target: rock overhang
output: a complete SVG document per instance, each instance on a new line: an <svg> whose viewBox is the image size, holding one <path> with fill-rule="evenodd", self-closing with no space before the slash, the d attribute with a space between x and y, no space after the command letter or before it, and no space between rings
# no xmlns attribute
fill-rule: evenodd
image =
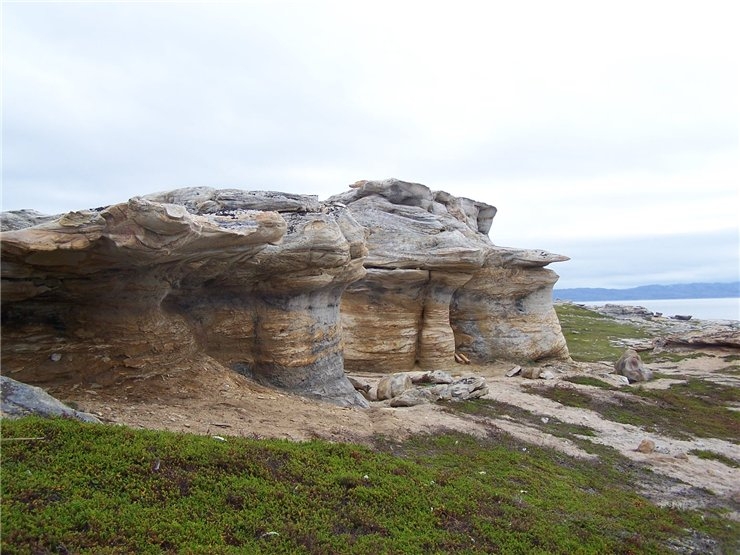
<svg viewBox="0 0 740 555"><path fill-rule="evenodd" d="M480 297L479 274L489 267L536 273L548 264L568 258L542 251L496 247L487 236L496 207L428 188L424 185L392 179L362 182L322 203L313 195L193 187L135 197L126 203L49 218L32 212L4 214L3 253L3 356L22 362L31 381L43 381L48 365L38 362L52 346L37 344L38 356L29 355L23 336L56 320L55 349L61 340L80 362L67 368L67 377L87 379L108 371L124 379L131 365L192 365L203 355L267 383L348 405L364 405L344 379L345 367L393 372L420 365L433 369L449 365L456 349L480 360L507 356L507 347L478 353L473 346L492 342L480 324L485 315L472 319L458 316L467 296ZM539 295L537 302L547 303L547 289L555 282L540 277L515 291L488 291L500 306L492 312L505 315L506 297ZM562 334L545 307L550 319L537 320L549 330L543 356L568 356L559 343ZM532 317L518 313L508 323L516 329L532 328ZM177 343L189 345L175 356L166 356ZM379 306L394 318L372 317ZM100 301L84 301L85 289ZM43 314L30 323L23 320L36 312ZM95 310L111 313L102 320ZM62 305L84 299L73 308ZM82 365L93 369L87 377ZM482 336L468 342L471 333Z"/></svg>

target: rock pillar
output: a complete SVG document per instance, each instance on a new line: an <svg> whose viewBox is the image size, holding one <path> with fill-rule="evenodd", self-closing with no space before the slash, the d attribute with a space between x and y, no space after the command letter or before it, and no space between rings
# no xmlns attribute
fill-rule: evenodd
<svg viewBox="0 0 740 555"><path fill-rule="evenodd" d="M450 324L450 304L455 291L471 279L471 274L431 271L429 281L425 286L422 315L417 348L417 363L423 370L447 369L454 363L455 341L453 330Z"/></svg>

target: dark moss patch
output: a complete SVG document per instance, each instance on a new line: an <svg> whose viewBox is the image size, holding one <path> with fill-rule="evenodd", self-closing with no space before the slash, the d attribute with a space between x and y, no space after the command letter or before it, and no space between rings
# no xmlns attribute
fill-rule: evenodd
<svg viewBox="0 0 740 555"><path fill-rule="evenodd" d="M693 437L714 437L738 443L740 439L740 414L727 408L726 405L740 402L738 389L698 379L689 379L686 383L676 384L665 390L649 389L634 387L628 393L620 391L610 397L594 396L570 387L530 387L530 391L551 399L567 406L591 409L607 419L617 422L634 425L672 437L683 439Z"/></svg>
<svg viewBox="0 0 740 555"><path fill-rule="evenodd" d="M587 426L563 422L554 417L550 416L543 420L542 416L537 415L523 408L508 403L486 399L477 399L461 402L449 403L445 406L448 411L484 417L493 418L507 416L520 423L525 423L546 433L558 437L570 438L574 435L587 436L595 436L594 430Z"/></svg>
<svg viewBox="0 0 740 555"><path fill-rule="evenodd" d="M658 352L650 351L645 351L640 354L643 361L647 363L655 363L678 362L686 360L702 358L708 356L704 353L691 350L687 350L685 351L662 351Z"/></svg>

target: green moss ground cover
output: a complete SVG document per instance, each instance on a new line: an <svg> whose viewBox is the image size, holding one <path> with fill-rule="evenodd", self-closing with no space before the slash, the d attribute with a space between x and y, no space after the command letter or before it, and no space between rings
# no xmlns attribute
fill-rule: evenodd
<svg viewBox="0 0 740 555"><path fill-rule="evenodd" d="M616 361L624 351L624 347L616 344L619 339L634 339L646 340L651 337L648 332L632 324L624 323L590 310L571 304L558 304L554 306L571 355L574 360L583 362Z"/></svg>
<svg viewBox="0 0 740 555"><path fill-rule="evenodd" d="M584 463L558 453L520 445L504 435L482 440L463 435L422 436L403 443L381 442L377 450L346 444L227 438L226 442L207 437L56 420L30 418L2 423L2 553L596 553L667 553L671 544L708 536L728 550L738 548L737 531L716 515L659 508L627 489L622 473L601 464Z"/></svg>

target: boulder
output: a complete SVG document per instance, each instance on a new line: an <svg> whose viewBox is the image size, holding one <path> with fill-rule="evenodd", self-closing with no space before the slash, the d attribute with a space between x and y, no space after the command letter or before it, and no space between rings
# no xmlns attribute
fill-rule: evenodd
<svg viewBox="0 0 740 555"><path fill-rule="evenodd" d="M482 397L488 393L488 389L486 381L483 377L477 376L468 376L455 381L449 385L438 386L434 391L440 399L448 399L454 401L460 401Z"/></svg>
<svg viewBox="0 0 740 555"><path fill-rule="evenodd" d="M371 388L370 384L365 383L358 380L352 377L347 376L349 381L356 390L362 393L368 393Z"/></svg>
<svg viewBox="0 0 740 555"><path fill-rule="evenodd" d="M418 385L404 390L390 400L390 407L407 407L439 401L460 401L482 397L489 392L485 378L478 376L467 376L455 380L450 383L441 383L431 386ZM382 379L389 383L395 376L390 376ZM396 376L401 376L404 374L397 374Z"/></svg>
<svg viewBox="0 0 740 555"><path fill-rule="evenodd" d="M516 365L506 372L506 377L512 377L517 375L521 373L522 369L521 365Z"/></svg>
<svg viewBox="0 0 740 555"><path fill-rule="evenodd" d="M384 400L391 399L398 396L405 391L413 387L413 384L408 373L397 373L389 376L385 376L378 382L377 389L377 400Z"/></svg>
<svg viewBox="0 0 740 555"><path fill-rule="evenodd" d="M523 368L522 368L520 373L521 377L529 379L538 379L542 372L542 368L534 366L528 366Z"/></svg>
<svg viewBox="0 0 740 555"><path fill-rule="evenodd" d="M409 407L424 404L428 404L439 399L432 391L426 388L414 388L405 391L398 396L391 399L389 403L391 407Z"/></svg>
<svg viewBox="0 0 740 555"><path fill-rule="evenodd" d="M652 371L645 367L638 353L632 349L627 349L615 364L614 367L617 374L624 376L628 379L630 383L647 381L652 379Z"/></svg>
<svg viewBox="0 0 740 555"><path fill-rule="evenodd" d="M647 454L653 453L656 447L654 442L649 439L643 439L635 450L642 453Z"/></svg>
<svg viewBox="0 0 740 555"><path fill-rule="evenodd" d="M450 373L438 370L427 372L411 378L414 384L452 384L455 380Z"/></svg>
<svg viewBox="0 0 740 555"><path fill-rule="evenodd" d="M25 416L34 415L46 417L62 417L80 420L86 422L100 423L99 419L90 414L73 409L50 395L41 388L25 384L5 376L0 376L0 415L4 418L19 418Z"/></svg>

